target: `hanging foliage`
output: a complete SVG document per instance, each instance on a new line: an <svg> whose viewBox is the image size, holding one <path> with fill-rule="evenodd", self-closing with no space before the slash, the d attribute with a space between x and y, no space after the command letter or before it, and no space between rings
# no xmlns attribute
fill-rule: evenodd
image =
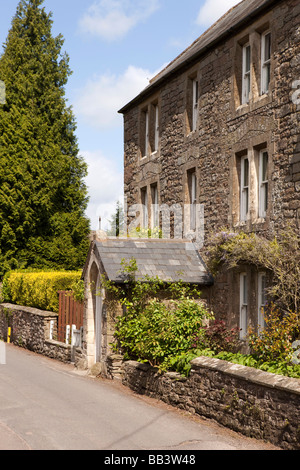
<svg viewBox="0 0 300 470"><path fill-rule="evenodd" d="M225 229L210 237L205 256L208 267L213 274L217 274L221 268L233 269L242 264L247 264L252 265L269 272L271 277L272 282L270 286L267 290L270 298L273 299L278 307L285 311L290 311L299 312L300 308L300 236L297 229L291 226L286 226L282 231L279 237L274 237L270 239L258 235L254 233L234 232Z"/></svg>

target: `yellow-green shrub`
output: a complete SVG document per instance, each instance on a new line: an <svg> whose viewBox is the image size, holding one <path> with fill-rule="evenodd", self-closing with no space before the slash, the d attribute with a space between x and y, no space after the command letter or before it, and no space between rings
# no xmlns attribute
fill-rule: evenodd
<svg viewBox="0 0 300 470"><path fill-rule="evenodd" d="M21 305L58 313L59 306L58 291L63 290L72 290L73 284L79 281L81 277L81 272L74 271L70 272L33 272L11 271L4 277L3 284L3 301Z"/></svg>

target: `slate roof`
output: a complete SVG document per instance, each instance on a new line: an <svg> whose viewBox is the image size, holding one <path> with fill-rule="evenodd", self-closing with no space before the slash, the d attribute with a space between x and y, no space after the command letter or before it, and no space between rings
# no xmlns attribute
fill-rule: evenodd
<svg viewBox="0 0 300 470"><path fill-rule="evenodd" d="M136 97L122 108L118 113L124 113L134 105L143 99L156 89L166 80L172 75L182 69L188 68L211 48L223 41L229 36L238 31L249 23L253 19L264 12L274 4L278 3L283 0L243 0L231 9L224 15L203 34L197 39L193 43L151 80L149 85Z"/></svg>
<svg viewBox="0 0 300 470"><path fill-rule="evenodd" d="M132 257L136 260L138 268L136 275L136 279L142 280L145 276L157 277L166 282L175 282L181 280L187 283L198 285L213 285L213 280L197 250L192 242L181 240L141 239L134 239L110 238L100 241L93 241L92 249L102 265L102 267L110 280L119 283L125 282L121 272L121 261L124 257L128 262Z"/></svg>

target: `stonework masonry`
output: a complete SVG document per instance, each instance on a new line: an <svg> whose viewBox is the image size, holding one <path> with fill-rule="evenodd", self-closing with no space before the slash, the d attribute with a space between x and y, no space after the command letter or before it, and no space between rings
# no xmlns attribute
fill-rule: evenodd
<svg viewBox="0 0 300 470"><path fill-rule="evenodd" d="M266 2L270 6L257 16L252 15L245 25L219 42L207 47L201 54L167 75L168 68L152 80L144 92L120 111L124 114L124 171L125 193L128 206L141 203L141 189L148 188L148 204L151 205L151 186L157 185L160 204L188 204L188 172L195 169L197 179L196 198L198 203L204 205L205 225L205 235L225 227L236 230L252 231L265 236L278 235L288 221L298 221L300 214L300 157L299 106L295 93L296 81L300 79L300 5L298 0ZM222 274L211 290L211 307L221 316L232 316L232 322L237 322L238 312L232 303L233 290L232 275ZM159 109L159 143L157 151L143 155L144 134L141 130L143 126L142 114L146 109L150 110L154 103ZM269 157L268 170L268 207L264 217L259 217L258 184L258 160L261 149L266 149ZM260 86L262 77L261 58L262 37L268 30L271 34L271 49L269 93L260 93ZM249 100L246 104L241 104L242 50L247 41L251 47L251 82ZM241 220L241 159L245 154L249 160L249 210L246 220ZM193 132L190 125L191 81L197 79L199 86L197 127ZM245 8L252 1L244 0ZM205 41L206 34L199 41Z"/></svg>
<svg viewBox="0 0 300 470"><path fill-rule="evenodd" d="M161 400L180 409L211 419L226 427L249 437L264 440L286 450L300 450L300 385L298 379L291 379L262 371L216 359L200 357L192 361L192 370L189 378L185 378L174 372L160 374L157 369L150 366L132 361L124 362L122 369L122 383L137 393Z"/></svg>
<svg viewBox="0 0 300 470"><path fill-rule="evenodd" d="M70 345L55 340L55 333L57 330L57 323L58 315L52 312L44 311L34 308L9 304L0 304L0 338L7 342L8 336L8 327L12 328L10 342L15 345L43 355L66 363L73 362L79 363L82 358L82 352L80 348L73 349ZM50 322L53 321L54 328L53 335L53 340L50 336Z"/></svg>

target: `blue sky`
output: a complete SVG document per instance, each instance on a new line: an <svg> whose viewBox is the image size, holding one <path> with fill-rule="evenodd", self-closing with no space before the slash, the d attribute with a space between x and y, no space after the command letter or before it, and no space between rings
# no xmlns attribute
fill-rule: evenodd
<svg viewBox="0 0 300 470"><path fill-rule="evenodd" d="M91 220L91 229L97 229L99 216L101 216L104 228L114 209L116 201L122 197L123 191L123 118L117 111L140 92L147 84L149 79L179 54L230 8L240 2L237 0L45 0L43 5L47 12L53 12L53 35L62 34L65 40L64 49L70 56L70 66L73 72L66 88L67 101L73 108L77 123L77 136L81 153L89 166L89 174L87 178L90 200L87 215ZM19 0L0 0L0 41L2 46L7 37Z"/></svg>

